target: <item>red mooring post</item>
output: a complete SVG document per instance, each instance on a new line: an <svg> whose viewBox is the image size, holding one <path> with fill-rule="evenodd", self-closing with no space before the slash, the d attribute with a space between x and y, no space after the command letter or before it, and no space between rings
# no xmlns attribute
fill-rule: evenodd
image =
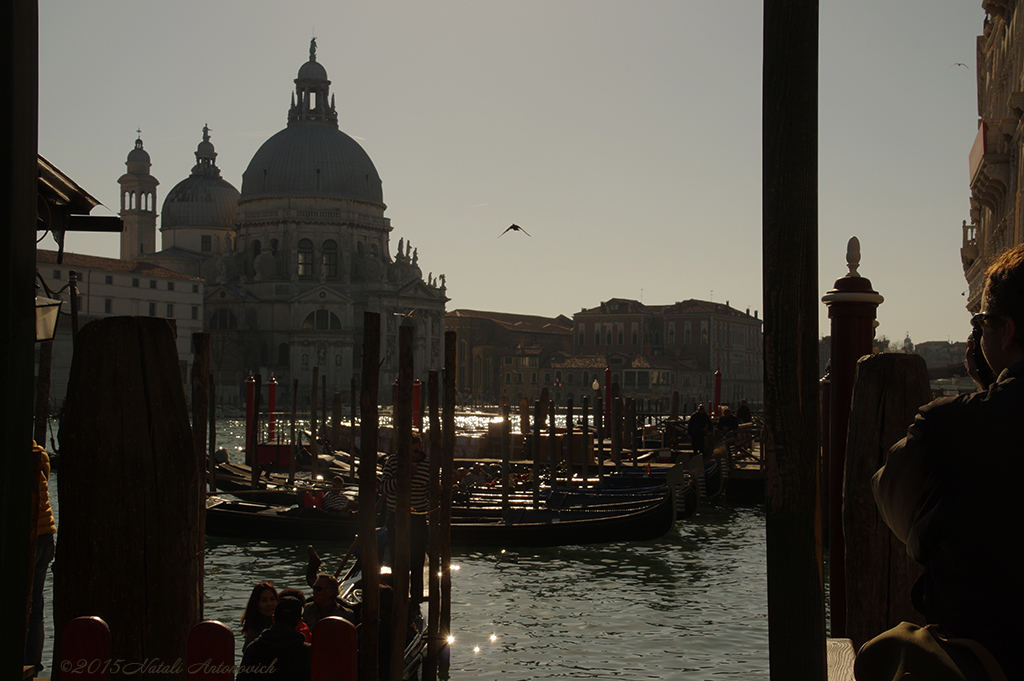
<svg viewBox="0 0 1024 681"><path fill-rule="evenodd" d="M255 380L251 373L246 380L246 418L245 441L245 451L247 457L250 451L250 444L252 428L252 424L254 416L254 390Z"/></svg>
<svg viewBox="0 0 1024 681"><path fill-rule="evenodd" d="M848 428L857 361L862 357L871 354L877 308L884 298L872 289L870 281L857 273L860 260L860 244L855 236L848 241L847 256L848 274L835 282L834 288L822 297L831 320L830 410L829 477L827 482L829 493L828 521L829 535L830 634L832 638L846 637L846 598L845 545L842 514L844 477Z"/></svg>
<svg viewBox="0 0 1024 681"><path fill-rule="evenodd" d="M272 376L267 385L268 393L267 413L268 415L268 443L275 443L275 421L276 399L276 390L278 383L274 377Z"/></svg>

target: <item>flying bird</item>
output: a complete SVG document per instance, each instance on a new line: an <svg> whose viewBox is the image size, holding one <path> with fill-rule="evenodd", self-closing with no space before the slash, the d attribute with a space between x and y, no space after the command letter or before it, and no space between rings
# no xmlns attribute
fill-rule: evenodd
<svg viewBox="0 0 1024 681"><path fill-rule="evenodd" d="M951 65L951 68L957 66L961 66L969 70L969 67L964 63L959 63L959 62Z"/></svg>
<svg viewBox="0 0 1024 681"><path fill-rule="evenodd" d="M526 230L514 223L511 225L499 235L499 238L509 231L514 231L521 232L527 236L531 236Z"/></svg>

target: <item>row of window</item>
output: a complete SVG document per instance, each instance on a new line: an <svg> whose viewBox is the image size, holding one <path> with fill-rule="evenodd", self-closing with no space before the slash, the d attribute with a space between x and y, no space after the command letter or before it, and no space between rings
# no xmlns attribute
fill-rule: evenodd
<svg viewBox="0 0 1024 681"><path fill-rule="evenodd" d="M104 314L114 314L114 299L106 298L104 301ZM148 305L148 316L155 317L158 311L158 304L151 301ZM168 303L165 308L166 312L166 317L171 318L175 317L174 312L175 308L174 304ZM199 320L199 306L191 306L191 320Z"/></svg>
<svg viewBox="0 0 1024 681"><path fill-rule="evenodd" d="M303 330L341 330L342 324L337 314L325 309L320 309L309 314L303 322ZM234 314L229 309L219 308L212 313L209 326L210 330L232 330L238 328L238 323ZM249 321L254 324L255 319Z"/></svg>
<svg viewBox="0 0 1024 681"><path fill-rule="evenodd" d="M63 281L63 270L55 269L52 274L54 280ZM104 284L111 285L115 284L113 275L105 275ZM132 278L131 286L135 288L141 288L141 283L140 278ZM158 289L158 280L150 279L148 284L150 289ZM175 290L175 281L166 281L166 290L171 291ZM199 284L192 284L192 293L199 293Z"/></svg>

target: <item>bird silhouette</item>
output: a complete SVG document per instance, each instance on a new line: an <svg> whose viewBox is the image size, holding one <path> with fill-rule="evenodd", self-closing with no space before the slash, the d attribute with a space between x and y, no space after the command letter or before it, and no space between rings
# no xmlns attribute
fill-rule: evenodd
<svg viewBox="0 0 1024 681"><path fill-rule="evenodd" d="M969 70L969 67L964 63L959 63L959 62L951 65L951 68L957 66L961 66Z"/></svg>
<svg viewBox="0 0 1024 681"><path fill-rule="evenodd" d="M531 236L526 230L514 223L511 225L499 235L499 238L505 234L510 231L517 231L527 235L527 236Z"/></svg>

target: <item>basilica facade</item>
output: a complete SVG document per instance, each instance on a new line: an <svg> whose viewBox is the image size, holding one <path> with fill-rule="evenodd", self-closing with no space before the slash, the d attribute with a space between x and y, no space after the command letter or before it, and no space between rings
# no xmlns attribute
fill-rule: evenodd
<svg viewBox="0 0 1024 681"><path fill-rule="evenodd" d="M141 139L122 180L122 214L130 256L201 277L205 282L204 327L211 335L211 363L220 396L232 403L239 399L249 374L260 373L265 383L273 375L286 396L297 378L301 400L310 394L314 366L326 377L329 391L348 395L351 377L360 378L364 311L378 312L381 320L381 400L386 402L398 370L398 328L413 325L415 377L425 381L428 371L441 369L446 295L445 276L424 279L417 250L401 238L393 253L380 176L368 155L356 141L341 131L326 69L317 61L315 39L296 77L286 127L262 144L243 174L240 192L221 178L208 128L204 128L192 175L170 190L162 206L162 250L146 254L146 232L155 228L155 181L140 163Z"/></svg>

